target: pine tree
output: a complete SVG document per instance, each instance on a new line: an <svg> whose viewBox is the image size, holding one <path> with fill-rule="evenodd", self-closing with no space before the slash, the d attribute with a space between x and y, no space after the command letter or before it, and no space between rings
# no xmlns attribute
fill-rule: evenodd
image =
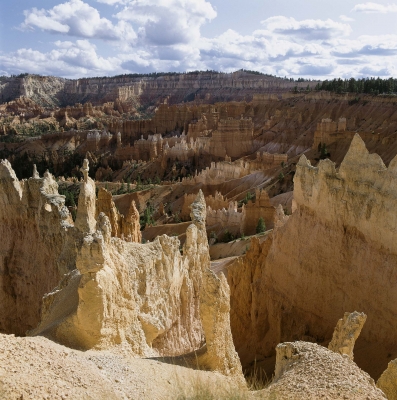
<svg viewBox="0 0 397 400"><path fill-rule="evenodd" d="M256 229L256 233L262 233L266 231L266 227L263 217L260 217L258 220L258 221Z"/></svg>

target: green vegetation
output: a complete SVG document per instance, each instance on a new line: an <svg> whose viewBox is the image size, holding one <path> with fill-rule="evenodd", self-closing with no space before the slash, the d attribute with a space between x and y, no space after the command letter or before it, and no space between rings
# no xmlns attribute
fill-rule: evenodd
<svg viewBox="0 0 397 400"><path fill-rule="evenodd" d="M223 242L227 243L232 241L236 238L235 237L232 233L230 233L228 229L226 229L223 235Z"/></svg>
<svg viewBox="0 0 397 400"><path fill-rule="evenodd" d="M174 222L179 223L181 222L180 214L178 210L173 216Z"/></svg>
<svg viewBox="0 0 397 400"><path fill-rule="evenodd" d="M247 205L249 201L254 199L255 198L255 194L253 194L250 192L248 192L244 198L244 199L239 201L238 206L241 207L243 203L244 204Z"/></svg>
<svg viewBox="0 0 397 400"><path fill-rule="evenodd" d="M79 192L80 190L78 186L76 187L72 185L73 186L68 186L64 185L66 186L60 186L58 191L60 195L64 195L65 197L65 206L68 207L74 221L76 218L77 211L77 207Z"/></svg>
<svg viewBox="0 0 397 400"><path fill-rule="evenodd" d="M211 238L209 239L214 239L214 243L216 243L218 241L218 237L215 231L211 231L209 237Z"/></svg>
<svg viewBox="0 0 397 400"><path fill-rule="evenodd" d="M320 155L320 159L325 159L329 157L330 157L330 153L329 153L325 143L319 143L318 148Z"/></svg>
<svg viewBox="0 0 397 400"><path fill-rule="evenodd" d="M147 206L143 213L140 217L140 220L141 230L144 230L147 225L155 225L155 221L153 217L154 209L154 207L149 203L147 203Z"/></svg>
<svg viewBox="0 0 397 400"><path fill-rule="evenodd" d="M258 222L256 228L256 232L257 234L262 233L266 231L266 226L263 217L260 217L258 220Z"/></svg>
<svg viewBox="0 0 397 400"><path fill-rule="evenodd" d="M279 181L282 182L284 181L285 177L283 173L284 172L280 172L278 176Z"/></svg>
<svg viewBox="0 0 397 400"><path fill-rule="evenodd" d="M316 85L315 90L324 90L339 93L345 92L356 93L362 93L375 95L382 94L390 94L397 93L397 79L393 78L385 79L370 77L372 78L367 78L357 79L353 78L347 79L340 79L326 80Z"/></svg>

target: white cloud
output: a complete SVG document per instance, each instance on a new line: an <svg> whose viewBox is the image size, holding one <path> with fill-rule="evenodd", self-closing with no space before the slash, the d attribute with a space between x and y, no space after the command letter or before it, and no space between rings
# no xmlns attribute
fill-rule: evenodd
<svg viewBox="0 0 397 400"><path fill-rule="evenodd" d="M96 0L115 9L112 20L103 17L95 8L81 0L62 0L65 2L47 10L32 9L25 12L24 28L32 30L39 29L83 40L57 40L47 52L24 48L9 54L0 53L0 71L12 73L28 72L69 77L113 75L132 72L179 71L212 69L230 72L241 68L255 70L274 75L283 76L328 78L353 76L360 77L373 74L382 76L397 75L397 35L368 35L350 39L352 30L349 23L352 19L344 15L339 16L339 21L306 19L301 21L283 16L276 16L262 21L263 28L244 35L230 29L215 37L207 38L201 36L202 25L216 17L216 12L208 0ZM97 47L89 39L101 39L107 42ZM110 58L102 54L114 54Z"/></svg>
<svg viewBox="0 0 397 400"><path fill-rule="evenodd" d="M148 44L161 46L166 45L185 44L194 42L200 40L200 28L206 22L215 18L217 13L209 2L204 0L136 0L128 3L123 10L114 15L121 20L128 21L140 25L139 31L141 40Z"/></svg>
<svg viewBox="0 0 397 400"><path fill-rule="evenodd" d="M397 4L392 3L392 4L383 5L378 3L368 2L364 3L361 3L356 5L356 6L351 10L355 12L370 13L390 13L397 12Z"/></svg>
<svg viewBox="0 0 397 400"><path fill-rule="evenodd" d="M333 43L333 48L331 52L333 56L350 58L374 56L375 57L387 57L397 55L397 35L381 35L377 36L363 35L354 40L340 40Z"/></svg>
<svg viewBox="0 0 397 400"><path fill-rule="evenodd" d="M355 21L354 19L345 15L340 15L339 18L342 22L350 22Z"/></svg>
<svg viewBox="0 0 397 400"><path fill-rule="evenodd" d="M120 4L118 3L124 4L128 1L125 0L97 0L97 2L106 4L111 5Z"/></svg>
<svg viewBox="0 0 397 400"><path fill-rule="evenodd" d="M55 6L49 10L39 10L35 8L24 11L25 19L22 27L26 29L33 29L37 28L54 33L59 33L82 38L94 38L106 40L123 40L132 43L137 37L137 36L131 25L124 21L120 21L115 25L109 20L100 16L99 11L81 0L71 0Z"/></svg>
<svg viewBox="0 0 397 400"><path fill-rule="evenodd" d="M298 21L291 17L280 16L276 16L267 19L261 22L267 29L275 34L289 36L293 38L307 40L318 40L316 41L328 40L334 37L347 36L352 32L350 25L334 21L330 19L324 20L318 20L310 19Z"/></svg>
<svg viewBox="0 0 397 400"><path fill-rule="evenodd" d="M125 72L120 66L121 60L115 57L105 58L98 55L96 47L87 40L77 40L76 42L64 41L59 41L55 42L56 48L46 53L31 49L22 48L10 54L0 54L0 69L4 69L12 73L17 74L26 71L43 75L55 75L74 78L82 76L97 76L112 75Z"/></svg>

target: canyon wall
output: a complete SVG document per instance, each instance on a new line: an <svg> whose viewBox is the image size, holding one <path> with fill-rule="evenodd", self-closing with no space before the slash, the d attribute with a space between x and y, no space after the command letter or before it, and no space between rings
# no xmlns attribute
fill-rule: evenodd
<svg viewBox="0 0 397 400"><path fill-rule="evenodd" d="M222 235L226 230L230 233L235 237L240 237L244 233L243 229L246 215L244 205L239 213L237 206L237 202L230 202L227 208L217 209L214 210L208 207L207 212L207 227L211 232L215 232L222 240Z"/></svg>
<svg viewBox="0 0 397 400"><path fill-rule="evenodd" d="M126 100L139 97L148 102L167 98L169 102L176 103L198 99L232 100L243 99L256 93L288 91L295 87L306 88L308 84L314 87L318 82L292 82L283 79L265 75L257 75L242 71L232 73L200 72L196 73L146 76L130 75L96 78L83 78L75 80L35 75L23 75L16 77L1 77L0 82L0 98L2 102L9 101L21 96L29 97L39 103L46 105L62 104L67 105L90 101L96 103L116 100L116 98Z"/></svg>
<svg viewBox="0 0 397 400"><path fill-rule="evenodd" d="M274 348L280 341L306 339L319 342L331 340L332 329L339 317L347 310L359 309L369 316L359 340L362 344L361 351L365 353L365 346L375 346L377 350L366 370L376 377L387 367L387 354L395 353L396 344L395 331L397 266L397 219L394 211L397 203L397 158L393 159L387 169L378 155L368 153L361 138L356 135L338 171L330 160L319 161L319 167L312 167L305 156L301 157L296 169L293 214L285 221L277 224L272 236L268 237L261 246L255 239L246 255L238 259L228 272L228 278L231 289L231 321L235 344L243 364L274 354ZM357 350L358 362L363 362L360 354Z"/></svg>
<svg viewBox="0 0 397 400"><path fill-rule="evenodd" d="M270 200L267 192L263 190L256 189L255 201L250 200L244 208L244 217L242 223L241 231L246 235L253 235L256 233L256 229L259 219L263 218L267 230L273 228L275 215L275 208L270 204Z"/></svg>
<svg viewBox="0 0 397 400"><path fill-rule="evenodd" d="M317 149L320 144L329 144L338 140L348 137L352 137L352 134L347 137L346 128L346 118L339 118L338 122L336 122L331 119L327 118L322 120L321 122L317 123L317 127L314 136L313 149Z"/></svg>

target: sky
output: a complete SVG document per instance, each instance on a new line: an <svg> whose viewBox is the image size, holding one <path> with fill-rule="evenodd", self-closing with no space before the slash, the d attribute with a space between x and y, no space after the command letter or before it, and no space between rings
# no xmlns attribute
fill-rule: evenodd
<svg viewBox="0 0 397 400"><path fill-rule="evenodd" d="M397 75L397 3L387 1L363 2L356 0L123 0L0 0L0 75L27 73L73 78L124 74L174 71L179 72L208 69L224 72L246 69L289 78L324 79L377 76L384 78Z"/></svg>

